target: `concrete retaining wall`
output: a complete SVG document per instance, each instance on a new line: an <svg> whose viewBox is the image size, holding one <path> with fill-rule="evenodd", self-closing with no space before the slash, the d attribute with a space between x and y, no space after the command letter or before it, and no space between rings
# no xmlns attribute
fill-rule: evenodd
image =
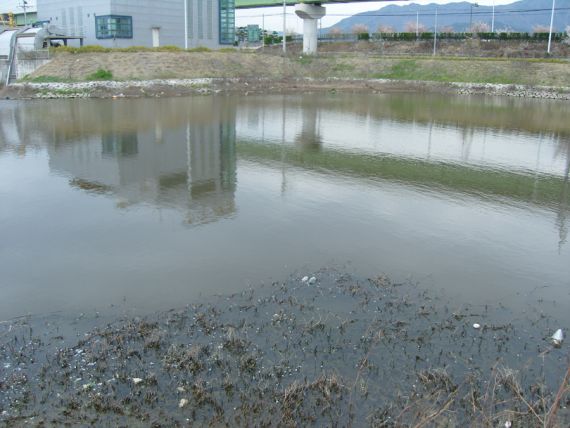
<svg viewBox="0 0 570 428"><path fill-rule="evenodd" d="M0 60L0 87L4 85L6 81L8 69L8 61L1 59Z"/></svg>
<svg viewBox="0 0 570 428"><path fill-rule="evenodd" d="M48 63L50 59L20 59L16 61L16 73L17 79L21 79L37 70L40 67Z"/></svg>

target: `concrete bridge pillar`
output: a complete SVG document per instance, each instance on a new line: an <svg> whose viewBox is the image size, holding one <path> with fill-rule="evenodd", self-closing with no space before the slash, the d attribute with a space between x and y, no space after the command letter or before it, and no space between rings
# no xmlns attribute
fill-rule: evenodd
<svg viewBox="0 0 570 428"><path fill-rule="evenodd" d="M318 4L310 4L302 3L295 6L295 12L297 16L303 20L304 27L303 32L303 53L308 54L317 54L317 44L318 20L326 15L326 9Z"/></svg>

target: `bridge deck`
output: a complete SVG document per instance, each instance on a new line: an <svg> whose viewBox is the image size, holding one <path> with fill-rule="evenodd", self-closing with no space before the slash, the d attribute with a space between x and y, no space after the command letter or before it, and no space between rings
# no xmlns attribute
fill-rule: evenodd
<svg viewBox="0 0 570 428"><path fill-rule="evenodd" d="M236 0L236 9L260 8L261 7L277 7L283 5L283 1L277 0ZM358 2L399 1L406 1L404 0L333 0L313 1L305 1L305 3L318 3L322 4L335 3L351 3ZM287 5L293 5L303 2L300 0L285 0Z"/></svg>

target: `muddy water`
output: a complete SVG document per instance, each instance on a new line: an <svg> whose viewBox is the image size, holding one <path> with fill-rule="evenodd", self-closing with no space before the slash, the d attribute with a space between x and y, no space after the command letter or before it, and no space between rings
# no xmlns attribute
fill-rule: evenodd
<svg viewBox="0 0 570 428"><path fill-rule="evenodd" d="M446 290L457 305L499 302L522 308L538 299L552 301L549 311L567 322L570 299L569 197L570 139L570 104L561 102L427 95L390 95L312 94L303 96L209 97L178 99L1 102L0 117L0 320L26 314L111 312L120 304L141 314L186 304L200 296L239 291L264 282L283 279L296 272L303 275L328 265L367 276L384 273L394 278L417 280L422 287Z"/></svg>

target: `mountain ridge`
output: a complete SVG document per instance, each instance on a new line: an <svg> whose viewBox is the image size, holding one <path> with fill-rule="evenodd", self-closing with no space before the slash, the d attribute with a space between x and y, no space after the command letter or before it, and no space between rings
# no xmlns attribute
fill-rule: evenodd
<svg viewBox="0 0 570 428"><path fill-rule="evenodd" d="M491 29L493 10L492 6L474 6L474 2L461 1L447 4L437 4L419 5L415 3L407 5L389 5L374 11L363 12L346 18L334 25L322 30L328 32L334 29L338 29L344 33L350 33L355 26L366 26L369 32L377 32L380 26L391 27L398 32L415 29L417 18L420 26L420 32L422 27L427 31L433 31L435 24L435 12L437 7L438 17L438 28L460 32L469 30L470 23L476 24L481 23L487 24ZM495 31L507 30L517 32L533 32L537 26L548 29L551 14L552 0L520 0L509 4L495 6ZM554 25L555 31L564 31L566 26L570 25L570 0L557 0Z"/></svg>

